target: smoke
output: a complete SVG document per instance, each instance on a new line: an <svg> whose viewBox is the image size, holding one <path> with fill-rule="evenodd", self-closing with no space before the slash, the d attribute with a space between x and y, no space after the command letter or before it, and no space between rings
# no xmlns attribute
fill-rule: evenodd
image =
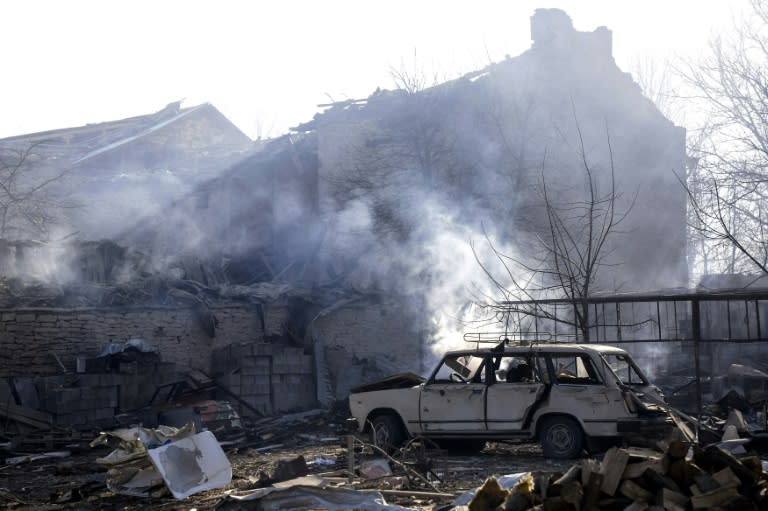
<svg viewBox="0 0 768 511"><path fill-rule="evenodd" d="M504 271L494 249L509 255L515 255L514 248L501 242L502 236L483 227L495 225L494 214L472 202L452 200L444 187L425 188L409 177L407 186L402 182L396 185L390 179L388 186L379 188L376 193L349 201L342 210L333 215L335 237L333 241L334 254L349 253L357 268L349 279L353 286L417 297L423 307L406 320L413 325L425 325L428 349L422 362L424 368L432 367L436 359L448 350L469 348L463 336L468 332L489 331L502 332L505 324L485 305L500 298L500 293L486 272L499 277ZM402 174L396 172L394 178L403 179Z"/></svg>

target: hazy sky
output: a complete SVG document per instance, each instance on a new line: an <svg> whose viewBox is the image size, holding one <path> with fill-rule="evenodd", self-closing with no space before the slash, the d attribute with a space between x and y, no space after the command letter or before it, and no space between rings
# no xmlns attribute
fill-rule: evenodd
<svg viewBox="0 0 768 511"><path fill-rule="evenodd" d="M591 30L604 24L614 32L614 56L621 69L630 70L635 59L663 59L670 55L692 56L702 51L711 35L726 26L734 15L746 9L747 0L606 0L552 1L515 0L495 1L440 1L392 0L381 2L329 0L319 1L234 1L2 0L0 7L3 76L0 82L0 137L116 119L156 111L173 101L184 99L187 106L210 101L250 136L278 134L313 117L319 103L368 96L377 87L392 88L391 67L413 67L415 52L417 65L449 79L509 55L515 56L530 47L529 18L536 7L560 7L567 11L578 30Z"/></svg>

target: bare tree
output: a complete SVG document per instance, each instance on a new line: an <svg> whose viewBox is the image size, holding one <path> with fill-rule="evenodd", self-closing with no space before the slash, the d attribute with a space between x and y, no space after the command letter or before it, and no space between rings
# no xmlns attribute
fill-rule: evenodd
<svg viewBox="0 0 768 511"><path fill-rule="evenodd" d="M583 340L590 340L590 329L595 327L595 318L591 318L587 300L596 290L598 273L608 264L611 239L619 233L618 227L631 210L631 204L625 211L617 211L618 196L615 185L615 173L610 135L606 132L606 142L609 158L608 179L600 179L595 166L588 159L580 126L577 121L578 154L582 183L579 191L553 190L552 179L547 177L547 161L542 163L539 189L542 223L530 258L502 253L486 237L504 274L500 275L493 271L487 261L477 260L503 297L503 301L495 300L487 306L509 320L513 315L527 319L541 319L572 327ZM561 299L574 305L570 314L560 314L542 302L547 299ZM607 189L602 189L601 184L607 184ZM521 324L518 329L525 330Z"/></svg>
<svg viewBox="0 0 768 511"><path fill-rule="evenodd" d="M683 102L675 80L675 71L670 60L666 59L661 61L649 58L636 58L631 66L631 72L634 79L640 88L644 96L653 102L660 112L668 119L672 120L678 125L683 125Z"/></svg>
<svg viewBox="0 0 768 511"><path fill-rule="evenodd" d="M64 211L80 207L75 201L65 198L58 191L56 185L62 182L69 170L51 169L40 163L44 158L37 153L38 142L22 149L8 148L0 148L0 239L25 239L36 238L42 240L49 240L53 229L63 219Z"/></svg>
<svg viewBox="0 0 768 511"><path fill-rule="evenodd" d="M706 260L700 255L697 265L707 264L711 270L729 273L755 271L768 274L768 210L768 70L768 1L752 0L752 15L746 20L736 23L728 33L714 39L709 45L707 58L686 64L680 72L694 92L689 99L706 113L706 135L694 150L695 164L685 178L680 177L689 195L692 214L689 224L695 235L708 245Z"/></svg>

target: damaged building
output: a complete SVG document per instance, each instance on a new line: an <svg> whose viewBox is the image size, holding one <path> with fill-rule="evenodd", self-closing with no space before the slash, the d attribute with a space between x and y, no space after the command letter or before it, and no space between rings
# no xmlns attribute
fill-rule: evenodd
<svg viewBox="0 0 768 511"><path fill-rule="evenodd" d="M76 231L81 238L90 239L115 236L142 217L154 214L197 183L211 179L253 149L254 143L211 104L181 107L180 102L172 102L158 112L118 120L15 136L0 139L0 169L4 170L3 183L8 184L7 170L14 169L30 176L33 183L41 184L48 180L55 181L47 197L56 201L66 201L53 237L68 235ZM26 237L29 231L6 232L5 237Z"/></svg>
<svg viewBox="0 0 768 511"><path fill-rule="evenodd" d="M543 171L568 189L579 172L579 148L603 175L615 168L616 187L630 191L618 198L623 208L638 203L622 229L628 233L609 251L621 268L602 277L602 287L609 290L659 288L685 284L685 195L674 174L685 162L685 131L667 120L613 61L610 30L578 32L562 10L538 10L531 20L532 49L460 78L421 90L378 90L365 100L337 103L287 134L255 146L210 104L185 109L174 103L157 114L74 129L3 139L2 147L40 140L50 159L67 157L93 199L135 203L134 188L116 188L127 179L164 197L155 201L157 212L140 221L126 209L108 232L112 241L6 242L0 247L0 266L3 270L0 310L0 371L17 405L49 414L52 421L84 421L129 412L150 401L156 389L186 381L199 370L244 414L281 412L334 403L359 383L397 372L422 372L435 326L424 290L454 276L437 268L414 246L427 244L438 227L427 222L436 210L454 225L492 225L511 244L529 242L536 229L534 184ZM84 222L79 240L99 230ZM181 180L162 185L167 168Z"/></svg>
<svg viewBox="0 0 768 511"><path fill-rule="evenodd" d="M490 225L500 238L523 248L531 243L531 235L541 231L542 199L537 190L543 178L562 201L574 200L568 189L582 189L583 160L597 177L600 191L610 190L610 174L615 173L617 195L616 210L628 213L619 234L609 241L609 259L598 283L602 291L652 290L686 285L686 196L676 176L685 175L685 129L672 124L642 92L630 75L617 67L612 55L612 32L603 26L591 32L576 31L566 13L558 9L537 9L531 20L531 49L448 82L421 89L378 90L367 99L339 102L296 130L318 133L320 202L334 237L356 236L357 224L336 213L365 205L371 217L371 229L386 250L398 251L408 247L407 238L420 236L418 225L436 208L451 215L454 223L473 226Z"/></svg>

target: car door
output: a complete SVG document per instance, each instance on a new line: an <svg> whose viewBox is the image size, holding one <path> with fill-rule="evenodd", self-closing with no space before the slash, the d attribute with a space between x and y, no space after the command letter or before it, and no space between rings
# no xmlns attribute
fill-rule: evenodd
<svg viewBox="0 0 768 511"><path fill-rule="evenodd" d="M420 396L420 423L422 432L427 433L458 432L476 433L485 430L485 403L487 386L486 381L487 373L484 357L475 355L446 355L434 374L422 388Z"/></svg>
<svg viewBox="0 0 768 511"><path fill-rule="evenodd" d="M541 371L546 369L544 361L533 356L523 357L510 355L499 357L495 363L494 380L489 386L487 392L487 403L486 422L488 431L518 431L524 428L526 420L531 409L541 398L545 390L545 386L540 377Z"/></svg>

